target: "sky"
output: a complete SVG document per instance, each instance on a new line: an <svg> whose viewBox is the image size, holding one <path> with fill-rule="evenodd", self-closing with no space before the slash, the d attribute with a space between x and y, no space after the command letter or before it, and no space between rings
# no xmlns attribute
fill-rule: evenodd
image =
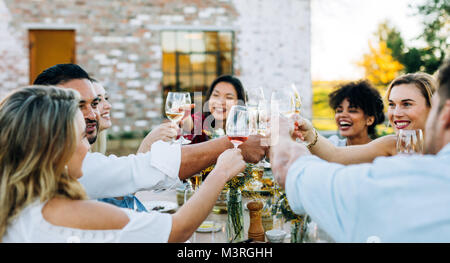
<svg viewBox="0 0 450 263"><path fill-rule="evenodd" d="M408 7L408 4L415 4L423 2L423 0L311 0L311 74L313 80L354 80L364 77L364 72L362 68L356 65L356 62L362 60L363 54L369 51L369 39L375 39L374 32L376 32L378 25L384 21L389 20L391 25L396 27L400 32L407 45L414 43L414 38L418 36L423 28L421 24L421 17L414 15L414 9Z"/></svg>

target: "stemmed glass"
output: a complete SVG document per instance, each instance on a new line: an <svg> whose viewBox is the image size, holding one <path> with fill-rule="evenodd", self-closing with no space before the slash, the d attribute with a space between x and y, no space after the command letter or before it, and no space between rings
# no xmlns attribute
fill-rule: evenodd
<svg viewBox="0 0 450 263"><path fill-rule="evenodd" d="M246 106L236 105L231 108L231 109L227 117L226 128L226 133L229 139L234 146L235 150L241 144L247 140L250 133L249 124L249 112Z"/></svg>
<svg viewBox="0 0 450 263"><path fill-rule="evenodd" d="M422 154L423 152L423 145L424 147L423 138L423 134L421 129L411 130L404 130L402 129L398 131L397 142L396 146L398 155L399 154Z"/></svg>
<svg viewBox="0 0 450 263"><path fill-rule="evenodd" d="M257 130L258 134L263 136L263 137L267 136L269 127L269 106L267 101L263 99L258 102L258 128ZM270 163L266 161L266 157L265 157L257 164L260 166L266 167L270 167Z"/></svg>
<svg viewBox="0 0 450 263"><path fill-rule="evenodd" d="M284 88L276 90L272 92L271 101L272 104L277 103L278 105L279 112L287 118L291 116L295 113L294 96L294 95L291 89L287 87L284 87Z"/></svg>
<svg viewBox="0 0 450 263"><path fill-rule="evenodd" d="M186 102L186 98L185 94L177 92L169 92L166 99L165 110L167 118L174 124L178 125L178 124L182 119L185 113L184 112L183 107L185 106ZM177 141L173 138L171 143L173 143Z"/></svg>
<svg viewBox="0 0 450 263"><path fill-rule="evenodd" d="M300 114L302 104L300 95L296 86L292 83L290 86L292 91L292 98L291 98L295 114Z"/></svg>
<svg viewBox="0 0 450 263"><path fill-rule="evenodd" d="M247 106L249 113L250 131L250 135L254 135L258 134L258 103L259 101L264 99L264 94L263 90L261 86L257 87L249 88L247 92Z"/></svg>
<svg viewBox="0 0 450 263"><path fill-rule="evenodd" d="M189 92L180 92L185 95L185 100L186 104L182 107L184 107L184 115L182 119L184 119L189 116L190 116L191 112L191 97ZM183 145L192 143L191 142L191 141L185 138L184 135L188 135L184 129L183 130L182 128L180 137L178 141L180 141Z"/></svg>

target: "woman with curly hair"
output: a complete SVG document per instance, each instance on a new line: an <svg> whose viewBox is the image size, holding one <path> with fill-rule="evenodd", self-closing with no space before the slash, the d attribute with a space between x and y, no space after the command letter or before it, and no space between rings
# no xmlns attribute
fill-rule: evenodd
<svg viewBox="0 0 450 263"><path fill-rule="evenodd" d="M384 107L382 99L378 91L366 80L352 82L341 85L340 88L329 94L329 105L335 112L335 119L339 132L340 136L345 138L341 139L335 135L328 138L337 146L346 146L364 144L371 142L376 136L376 126L385 120L383 109Z"/></svg>
<svg viewBox="0 0 450 263"><path fill-rule="evenodd" d="M386 94L386 98L389 104L387 115L390 123L393 127L396 133L400 130L409 130L420 129L424 130L426 121L431 108L431 98L436 89L436 80L430 75L426 73L418 72L416 73L411 73L400 76L393 80L389 86ZM296 115L296 127L293 136L304 140L308 145L309 150L314 154L327 161L345 164L351 164L371 162L377 157L382 156L392 156L397 154L396 147L397 135L387 135L376 139L366 144L360 145L351 145L347 147L337 147L317 132L309 121Z"/></svg>

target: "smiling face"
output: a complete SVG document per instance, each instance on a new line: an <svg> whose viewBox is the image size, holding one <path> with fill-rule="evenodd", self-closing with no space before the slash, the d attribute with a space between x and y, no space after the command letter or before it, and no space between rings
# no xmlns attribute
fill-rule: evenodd
<svg viewBox="0 0 450 263"><path fill-rule="evenodd" d="M110 114L112 106L110 102L109 101L109 96L104 88L101 84L94 82L93 85L95 92L99 99L99 103L97 108L98 108L100 116L99 121L99 131L102 131L111 127L112 125Z"/></svg>
<svg viewBox="0 0 450 263"><path fill-rule="evenodd" d="M98 98L93 88L90 80L86 79L73 79L58 86L65 88L70 88L76 90L80 93L81 97L79 104L79 107L85 119L86 125L86 132L88 140L91 144L95 142L97 137L97 127L100 113L97 108L98 104Z"/></svg>
<svg viewBox="0 0 450 263"><path fill-rule="evenodd" d="M209 110L214 117L215 120L220 121L226 121L227 115L230 110L232 106L237 105L238 101L238 96L236 91L233 85L229 83L225 82L219 82L214 88L212 92L208 102Z"/></svg>
<svg viewBox="0 0 450 263"><path fill-rule="evenodd" d="M344 137L368 137L368 127L373 124L375 118L372 116L366 116L362 109L354 106L350 104L347 98L342 101L342 102L335 110L335 120L340 132L340 135Z"/></svg>
<svg viewBox="0 0 450 263"><path fill-rule="evenodd" d="M77 146L74 153L71 158L67 164L68 172L69 176L75 179L81 178L83 174L82 171L82 164L85 157L90 147L86 134L86 126L83 115L80 110L78 111L75 118L76 120L76 130Z"/></svg>
<svg viewBox="0 0 450 263"><path fill-rule="evenodd" d="M425 98L417 87L413 84L402 84L392 87L388 100L389 101L388 114L389 121L396 131L403 129L420 129L424 130L426 122L430 109L427 105Z"/></svg>

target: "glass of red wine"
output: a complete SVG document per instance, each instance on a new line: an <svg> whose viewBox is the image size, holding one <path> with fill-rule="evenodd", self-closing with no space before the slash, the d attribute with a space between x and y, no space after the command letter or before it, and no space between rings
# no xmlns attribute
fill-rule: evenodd
<svg viewBox="0 0 450 263"><path fill-rule="evenodd" d="M250 133L249 116L249 112L246 106L236 105L231 108L231 109L227 117L226 124L226 133L229 139L234 146L235 149L241 144L247 140Z"/></svg>

